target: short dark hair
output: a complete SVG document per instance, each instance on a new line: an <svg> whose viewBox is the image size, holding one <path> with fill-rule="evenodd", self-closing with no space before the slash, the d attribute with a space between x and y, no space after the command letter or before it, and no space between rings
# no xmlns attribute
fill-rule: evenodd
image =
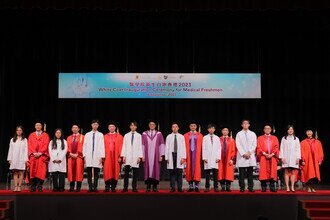
<svg viewBox="0 0 330 220"><path fill-rule="evenodd" d="M130 127L133 123L134 126L137 126L138 125L136 121L132 121L129 123Z"/></svg>
<svg viewBox="0 0 330 220"><path fill-rule="evenodd" d="M176 125L179 127L179 123L177 122L173 122L172 121L171 126Z"/></svg>
<svg viewBox="0 0 330 220"><path fill-rule="evenodd" d="M99 124L99 120L95 119L94 120L93 119L91 123L93 123L91 124L95 123Z"/></svg>
<svg viewBox="0 0 330 220"><path fill-rule="evenodd" d="M242 124L246 121L250 124L250 120L248 119L244 119L241 121L241 125Z"/></svg>
<svg viewBox="0 0 330 220"><path fill-rule="evenodd" d="M207 129L212 128L216 129L216 125L212 123L210 123L209 125L208 123Z"/></svg>

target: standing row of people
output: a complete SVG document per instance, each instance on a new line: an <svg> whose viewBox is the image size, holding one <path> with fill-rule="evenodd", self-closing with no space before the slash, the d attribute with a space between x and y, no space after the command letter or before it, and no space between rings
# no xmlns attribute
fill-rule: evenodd
<svg viewBox="0 0 330 220"><path fill-rule="evenodd" d="M64 191L66 173L70 186L69 191L80 191L83 179L84 168L87 172L88 192L97 192L100 169L104 169L105 192L116 190L121 168L123 166L124 176L123 192L128 192L129 173L132 169L132 191L137 192L137 183L140 164L144 164L144 179L147 192L158 192L161 162L165 159L170 175L170 192L183 192L182 181L184 172L189 185L188 192L200 192L200 187L202 164L205 171L205 192L210 191L211 175L213 179L213 188L215 192L220 191L219 186L220 181L221 191L231 191L231 184L234 180L234 168L237 167L239 171L239 184L241 193L245 191L245 178L248 179L248 192L254 192L253 171L258 161L260 165L259 179L261 183L261 188L264 193L269 183L270 191L276 192L275 183L277 179L277 166L280 161L285 172L285 180L287 191L295 191L294 187L299 169L302 171L301 180L307 184L309 192L315 192L315 184L320 181L320 172L319 167L323 160L323 152L321 142L313 137L313 131L308 128L306 132L307 138L300 143L299 139L295 136L293 126L288 126L287 135L282 138L280 146L276 136L272 135L272 125L268 124L264 125L264 135L257 137L253 131L249 130L250 120L242 120L242 130L238 132L234 140L229 134L230 130L228 126L221 127L221 138L215 134L216 126L210 123L207 128L208 134L204 136L196 130L198 126L196 122L190 122L189 127L190 131L183 135L179 133L179 123L172 123L172 133L167 136L165 142L161 132L156 130L157 122L153 120L148 121L149 129L141 134L137 133L137 123L134 121L130 123L130 131L123 136L116 132L116 123L108 123L109 133L103 135L98 129L100 123L94 119L91 124L92 130L84 135L80 134L78 125L72 125L72 134L65 141L62 129L55 129L53 140L50 140L48 134L42 130L42 123L36 122L35 127L36 131L30 134L28 140L24 136L23 127L17 126L15 136L11 139L8 155L8 159L14 178L15 191L21 191L23 171L27 170L30 183L30 192L41 191L47 170L51 173L53 180L53 191Z"/></svg>

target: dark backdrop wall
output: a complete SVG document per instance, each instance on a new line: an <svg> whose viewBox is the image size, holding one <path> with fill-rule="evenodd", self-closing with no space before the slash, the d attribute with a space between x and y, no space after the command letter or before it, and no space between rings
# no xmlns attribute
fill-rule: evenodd
<svg viewBox="0 0 330 220"><path fill-rule="evenodd" d="M273 122L276 127L276 135L280 138L284 135L286 124L294 124L299 138L303 139L305 126L314 126L318 131L320 140L324 143L326 159L322 169L324 182L330 182L330 177L326 174L330 172L329 152L329 119L327 106L330 96L327 89L329 84L330 18L329 10L238 10L199 11L181 10L145 11L101 10L11 9L0 9L0 93L1 97L0 156L0 169L1 181L5 178L8 168L6 159L9 141L17 125L22 124L28 133L32 132L36 118L47 122L47 131L52 135L55 128L62 127L68 136L72 122L76 122L86 131L90 129L90 120L96 118L100 120L100 131L106 132L107 122L112 120L119 122L121 134L128 131L128 122L135 118L140 124L138 131L146 129L146 118L153 117L159 120L161 130L166 136L170 131L170 123L174 120L181 122L181 132L186 132L189 120L194 119L200 122L204 133L208 122L232 125L234 136L240 129L241 118L251 118L252 128L259 136L264 122ZM102 99L95 100L83 99L78 100L70 99L62 100L57 98L58 72L211 72L260 72L262 76L262 99L170 100L150 99L146 100L130 99L126 100Z"/></svg>

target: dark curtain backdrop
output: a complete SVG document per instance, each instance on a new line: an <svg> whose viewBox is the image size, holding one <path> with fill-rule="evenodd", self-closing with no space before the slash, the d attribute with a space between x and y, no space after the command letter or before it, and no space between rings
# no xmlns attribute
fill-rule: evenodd
<svg viewBox="0 0 330 220"><path fill-rule="evenodd" d="M163 11L92 10L82 9L78 10L0 9L0 93L1 97L0 158L0 173L3 181L9 168L6 159L9 141L17 125L22 124L28 133L33 131L35 119L41 119L47 123L47 131L52 136L55 128L59 127L64 129L66 136L70 133L71 124L76 122L86 131L90 129L90 121L95 118L100 119L100 131L107 132L107 121L118 121L121 133L127 132L129 120L136 119L139 123L139 133L146 129L146 118L155 117L160 123L160 129L166 136L170 131L170 123L174 120L181 122L181 133L186 132L189 120L194 119L200 122L204 134L208 123L225 124L232 126L234 135L240 130L240 122L243 117L251 119L252 128L258 135L262 134L262 126L265 121L276 124L276 135L280 138L284 135L286 124L295 124L298 138L303 139L305 126L312 126L317 128L320 140L324 143L326 161L322 167L323 180L330 183L329 142L329 121L327 105L330 97L328 90L329 84L330 10L251 10L193 11L185 10L173 11L169 10ZM57 98L58 72L211 72L260 72L262 76L262 99L169 100L147 99L96 99L70 99L62 100Z"/></svg>

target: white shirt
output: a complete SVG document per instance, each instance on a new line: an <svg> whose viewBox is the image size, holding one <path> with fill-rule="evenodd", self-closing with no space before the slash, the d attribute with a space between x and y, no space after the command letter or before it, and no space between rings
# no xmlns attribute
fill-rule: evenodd
<svg viewBox="0 0 330 220"><path fill-rule="evenodd" d="M217 135L213 134L212 137L213 142L212 140L211 142L211 135L209 134L203 137L202 148L202 158L203 160L207 160L207 163L204 162L204 168L205 170L212 169L218 169L218 162L215 161L222 159L221 158L221 146L220 139Z"/></svg>
<svg viewBox="0 0 330 220"><path fill-rule="evenodd" d="M64 148L62 151L62 144L60 139L57 139L56 141L57 147L56 149L52 149L53 147L53 140L51 140L48 147L50 158L49 164L48 167L49 172L61 172L65 173L66 171L66 163L67 146L67 142L68 141L64 140ZM56 163L52 162L55 160L61 160L61 163Z"/></svg>
<svg viewBox="0 0 330 220"><path fill-rule="evenodd" d="M238 153L237 152L237 157L236 166L239 167L247 167L256 166L256 158L255 153L257 145L257 137L255 133L249 130L246 131L242 130L236 134L236 142ZM251 154L249 159L244 158L243 155L248 152L252 153Z"/></svg>
<svg viewBox="0 0 330 220"><path fill-rule="evenodd" d="M169 161L168 162L167 165L167 169L173 169L173 154L172 154L174 151L174 144L175 134L177 138L177 161L177 164L176 165L178 169L182 169L184 168L184 164L181 164L181 159L186 159L186 150L185 139L183 135L179 133L176 134L172 133L166 137L165 154L165 160Z"/></svg>
<svg viewBox="0 0 330 220"><path fill-rule="evenodd" d="M124 135L123 144L122 148L121 157L125 157L125 161L124 165L128 165L135 168L139 168L139 163L137 163L137 161L140 157L141 159L143 158L142 137L138 132L134 132L133 144L131 143L132 137L132 132L130 132Z"/></svg>
<svg viewBox="0 0 330 220"><path fill-rule="evenodd" d="M11 163L9 169L12 170L25 170L25 164L28 160L28 149L27 140L26 138L22 140L23 139L19 138L15 141L17 142L13 142L13 139L10 140L9 149L8 153L7 160L12 162Z"/></svg>
<svg viewBox="0 0 330 220"><path fill-rule="evenodd" d="M280 148L279 158L284 159L284 163L282 163L282 167L285 168L289 167L294 168L299 168L299 164L297 165L296 163L297 159L301 160L301 150L299 138L297 137L296 136L294 140L294 136L290 135L285 139L285 137L282 138Z"/></svg>
<svg viewBox="0 0 330 220"><path fill-rule="evenodd" d="M101 132L97 131L90 131L84 136L83 151L83 155L85 159L85 167L89 167L102 168L102 163L101 159L105 157L105 153L104 136ZM95 132L94 143L94 152L93 149L93 135Z"/></svg>

